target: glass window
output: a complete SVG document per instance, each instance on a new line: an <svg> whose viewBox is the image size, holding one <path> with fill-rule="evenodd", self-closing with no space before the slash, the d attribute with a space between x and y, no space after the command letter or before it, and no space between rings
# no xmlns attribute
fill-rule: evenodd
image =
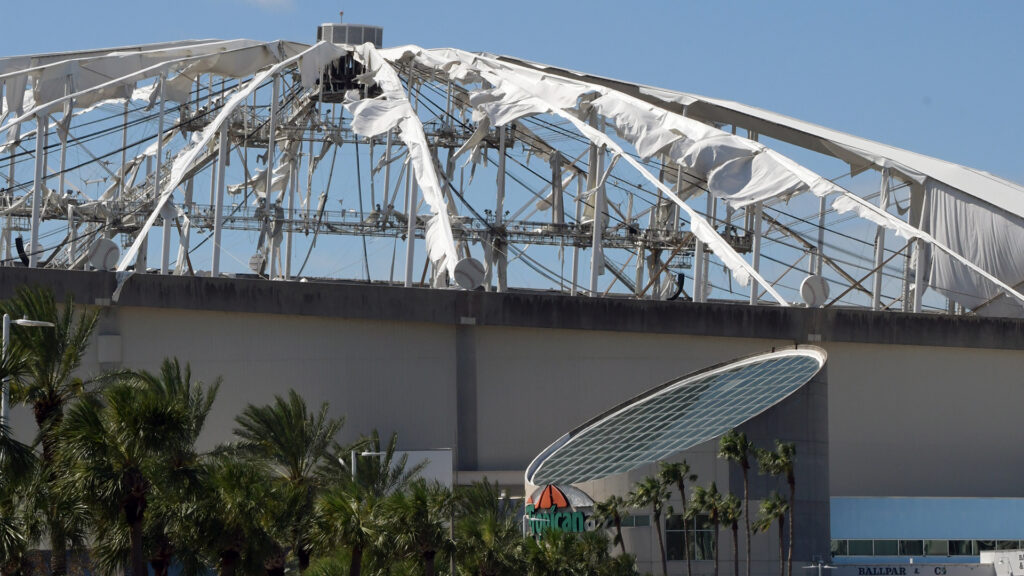
<svg viewBox="0 0 1024 576"><path fill-rule="evenodd" d="M847 541L845 540L832 540L831 547L831 554L833 557L838 556L845 556L849 555Z"/></svg>
<svg viewBox="0 0 1024 576"><path fill-rule="evenodd" d="M899 540L899 555L908 556L919 556L923 555L923 540Z"/></svg>
<svg viewBox="0 0 1024 576"><path fill-rule="evenodd" d="M1019 541L1013 540L1000 540L996 542L996 550L1010 550L1017 549Z"/></svg>
<svg viewBox="0 0 1024 576"><path fill-rule="evenodd" d="M623 528L640 527L645 527L650 526L650 515L631 515L622 519L621 524ZM670 524L671 520L668 518L667 523L668 529L672 529ZM613 526L613 524L609 524L609 526Z"/></svg>
<svg viewBox="0 0 1024 576"><path fill-rule="evenodd" d="M996 549L996 541L992 540L977 540L976 542L978 551L988 551Z"/></svg>
<svg viewBox="0 0 1024 576"><path fill-rule="evenodd" d="M879 556L895 556L900 554L897 540L874 540L874 555Z"/></svg>
<svg viewBox="0 0 1024 576"><path fill-rule="evenodd" d="M973 540L949 540L949 554L956 556L968 556L977 555L977 548Z"/></svg>
<svg viewBox="0 0 1024 576"><path fill-rule="evenodd" d="M713 559L714 540L714 531L708 524L708 517L701 515L688 521L684 521L681 515L670 515L666 520L666 556L669 561L685 560L684 533L684 527L689 542L690 556L691 560L708 560Z"/></svg>
<svg viewBox="0 0 1024 576"><path fill-rule="evenodd" d="M684 540L682 535L682 531L666 531L666 556L668 561L685 560L684 551Z"/></svg>
<svg viewBox="0 0 1024 576"><path fill-rule="evenodd" d="M854 556L869 556L873 555L873 540L849 540L848 543L849 555Z"/></svg>
<svg viewBox="0 0 1024 576"><path fill-rule="evenodd" d="M710 560L714 559L714 545L715 535L712 530L700 530L695 533L695 537L691 542L693 549L692 558L696 560Z"/></svg>
<svg viewBox="0 0 1024 576"><path fill-rule="evenodd" d="M531 464L530 480L536 485L581 482L631 470L639 461L650 462L681 451L721 435L779 402L808 382L822 368L823 360L820 354L806 350L784 350L741 360L731 365L688 375L634 399L623 409L596 418L580 428L555 450Z"/></svg>
<svg viewBox="0 0 1024 576"><path fill-rule="evenodd" d="M925 554L927 555L944 556L949 555L949 548L947 540L925 540L924 543Z"/></svg>

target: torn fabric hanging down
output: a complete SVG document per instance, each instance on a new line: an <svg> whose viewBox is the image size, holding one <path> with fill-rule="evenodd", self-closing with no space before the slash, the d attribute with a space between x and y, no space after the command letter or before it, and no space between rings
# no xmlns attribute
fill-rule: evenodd
<svg viewBox="0 0 1024 576"><path fill-rule="evenodd" d="M455 268L458 258L445 197L442 191L422 125L402 88L401 83L388 58L393 52L378 51L372 44L365 44L356 48L355 55L363 64L383 91L384 100L349 100L344 105L353 115L353 131L365 137L384 133L395 127L400 128L399 137L407 146L413 169L413 174L433 215L428 223L436 219L436 223L428 224L427 251L431 261L447 270L450 278L454 278Z"/></svg>

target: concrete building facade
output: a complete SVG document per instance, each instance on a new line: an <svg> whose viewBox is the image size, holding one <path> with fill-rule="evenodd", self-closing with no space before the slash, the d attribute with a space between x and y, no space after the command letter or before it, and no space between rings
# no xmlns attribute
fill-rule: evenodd
<svg viewBox="0 0 1024 576"><path fill-rule="evenodd" d="M809 343L827 350L827 409L815 423L828 426L827 483L818 489L831 497L1020 497L1024 455L1013 432L1024 397L1024 320L890 313L861 310L762 307L731 304L598 299L526 292L496 293L417 289L353 283L273 282L245 279L172 277L138 274L127 279L116 302L114 273L1 268L0 298L10 297L20 285L48 285L62 298L101 308L99 327L81 372L85 375L116 367L155 369L165 356L189 362L197 378L225 379L204 440L209 445L230 439L234 416L248 403L261 404L294 387L313 405L329 401L332 415L346 417L345 440L373 430L398 433L402 449L454 448L459 483L488 476L512 488L522 486L523 470L535 455L561 434L593 416L660 383L710 365L778 347ZM708 444L692 451L702 478L737 491L737 480ZM797 420L764 414L747 427L764 445ZM22 437L34 431L27 413L15 413L13 424ZM826 552L818 542L801 552L800 562ZM631 545L643 549L645 537L636 529Z"/></svg>

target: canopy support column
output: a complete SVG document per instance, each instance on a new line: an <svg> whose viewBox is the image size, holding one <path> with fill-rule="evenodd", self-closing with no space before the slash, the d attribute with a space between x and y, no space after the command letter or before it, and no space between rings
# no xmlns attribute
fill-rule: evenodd
<svg viewBox="0 0 1024 576"><path fill-rule="evenodd" d="M278 74L274 74L272 84L272 94L269 124L267 155L267 173L265 207L268 215L273 215L274 211L272 199L272 190L276 149L276 127L279 104L280 78ZM277 268L275 258L275 243L273 231L273 224L271 224L266 241L266 262L268 273L268 278L273 279L277 274Z"/></svg>
<svg viewBox="0 0 1024 576"><path fill-rule="evenodd" d="M39 242L38 238L41 213L41 206L43 197L46 141L48 124L48 115L44 112L36 115L37 128L36 133L35 166L31 220L29 267L34 269L38 264Z"/></svg>
<svg viewBox="0 0 1024 576"><path fill-rule="evenodd" d="M68 269L74 269L74 262L77 240L77 229L74 222L74 204L69 203L67 208L68 220L68 246L67 250L68 262Z"/></svg>
<svg viewBox="0 0 1024 576"><path fill-rule="evenodd" d="M571 296L578 296L579 247L578 242L574 240L572 251L572 263L570 293ZM575 226L579 229L581 218L584 189L584 180L577 174L577 190L575 212Z"/></svg>
<svg viewBox="0 0 1024 576"><path fill-rule="evenodd" d="M882 263L884 256L885 232L885 227L878 225L876 229L875 252L874 263L875 273L872 292L872 303L871 308L876 311L880 309L881 292L884 273ZM889 172L888 168L883 168L880 187L879 202L878 206L883 211L887 210L889 198Z"/></svg>
<svg viewBox="0 0 1024 576"><path fill-rule="evenodd" d="M165 107L165 90L166 74L161 74L158 80L159 84L158 127L156 158L156 171L154 181L154 198L159 198L161 194L160 187L162 172L164 123ZM171 221L164 215L162 229L161 258L160 274L167 275L169 268L169 261Z"/></svg>
<svg viewBox="0 0 1024 576"><path fill-rule="evenodd" d="M495 209L495 230L498 237L492 238L492 249L496 252L492 260L497 269L497 292L507 292L507 257L503 257L498 251L507 249L505 240L504 219L504 205L506 181L507 131L505 126L497 127L499 142L499 152L497 179L497 189Z"/></svg>
<svg viewBox="0 0 1024 576"><path fill-rule="evenodd" d="M414 174L415 170L410 158L407 175L406 186L406 201L407 231L405 273L405 278L404 283L405 287L411 287L413 279L413 271L415 248L416 217L417 207L417 186L415 182Z"/></svg>
<svg viewBox="0 0 1024 576"><path fill-rule="evenodd" d="M221 125L219 140L219 150L217 166L217 181L214 214L214 224L211 272L211 277L218 277L220 272L221 237L222 231L222 216L225 186L225 166L227 162L228 148L227 122Z"/></svg>
<svg viewBox="0 0 1024 576"><path fill-rule="evenodd" d="M12 220L10 216L6 216L4 226L4 260L9 263L12 259L12 233L11 235ZM12 146L12 151L9 158L8 177L8 184L7 193L12 204L14 200L15 178L15 157Z"/></svg>
<svg viewBox="0 0 1024 576"><path fill-rule="evenodd" d="M599 295L599 277L603 271L604 265L602 244L603 232L603 215L605 211L604 190L602 175L604 171L604 148L592 144L588 177L588 187L592 192L593 211L592 232L592 246L590 280L590 292L591 296Z"/></svg>
<svg viewBox="0 0 1024 576"><path fill-rule="evenodd" d="M819 197L819 215L817 237L816 256L813 273L817 275L821 275L823 269L824 251L825 218L827 210L825 196Z"/></svg>
<svg viewBox="0 0 1024 576"><path fill-rule="evenodd" d="M551 165L552 169L551 191L552 199L552 224L560 227L565 223L564 212L564 192L562 184L563 171L562 170L563 158L560 152L556 151L552 155ZM558 231L562 232L561 227Z"/></svg>
<svg viewBox="0 0 1024 576"><path fill-rule="evenodd" d="M296 189L299 183L298 174L298 160L296 160L289 171L289 182L288 203L285 223L289 224L285 239L286 243L285 265L284 278L287 280L291 278L293 243L293 224L295 220L295 212L294 208Z"/></svg>
<svg viewBox="0 0 1024 576"><path fill-rule="evenodd" d="M644 259L645 247L638 237L635 244L637 253L637 257L634 274L634 294L639 298L644 279ZM632 225L633 203L633 196L630 194L628 204L628 225ZM649 215L649 222L653 222L654 209ZM650 228L651 224L647 227Z"/></svg>
<svg viewBox="0 0 1024 576"><path fill-rule="evenodd" d="M705 263L706 258L705 251L705 245L700 239L696 239L695 245L694 268L694 294L693 298L695 302L704 302L706 293L705 288L705 278L706 274ZM705 214L710 218L713 210L714 199L709 191L707 197L706 210ZM681 177L680 173L677 178Z"/></svg>
<svg viewBox="0 0 1024 576"><path fill-rule="evenodd" d="M760 255L762 236L762 214L763 206L762 202L758 202L750 207L753 209L752 220L753 235L752 252L753 256L752 265L754 270L759 272ZM749 303L755 306L758 302L759 290L760 284L753 276L750 281L750 290Z"/></svg>
<svg viewBox="0 0 1024 576"><path fill-rule="evenodd" d="M57 191L62 197L65 193L66 176L65 178L67 149L68 133L70 126L71 115L73 111L71 101L68 100L64 102L62 121L63 129L58 125L57 134L61 142L59 157L59 170ZM71 85L71 78L69 76L65 78L65 97L70 93Z"/></svg>
<svg viewBox="0 0 1024 576"><path fill-rule="evenodd" d="M119 186L117 190L117 200L121 199L124 195L127 177L127 140L128 118L129 107L131 99L127 98L124 104L123 111L123 119L121 147L121 160L120 179Z"/></svg>
<svg viewBox="0 0 1024 576"><path fill-rule="evenodd" d="M173 223L174 212L169 203L162 212L163 223L162 227L161 248L161 260L160 273L164 275L168 274L169 268L171 237L171 227Z"/></svg>
<svg viewBox="0 0 1024 576"><path fill-rule="evenodd" d="M183 229L179 227L179 241L178 260L176 264L175 274L179 274L179 270L184 271L184 261L188 256L190 249L190 240L189 236L190 228L187 223ZM194 189L194 178L190 177L185 184L185 189L183 201L183 208L188 214L192 214L192 210Z"/></svg>
<svg viewBox="0 0 1024 576"><path fill-rule="evenodd" d="M381 223L385 222L388 216L391 212L388 205L390 201L389 196L391 176L391 158L392 136L392 130L388 129L386 136L386 149L384 155L384 186L379 217Z"/></svg>

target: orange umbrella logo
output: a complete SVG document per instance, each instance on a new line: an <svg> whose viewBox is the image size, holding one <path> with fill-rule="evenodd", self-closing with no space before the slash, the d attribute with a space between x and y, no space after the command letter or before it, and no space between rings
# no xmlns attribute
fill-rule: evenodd
<svg viewBox="0 0 1024 576"><path fill-rule="evenodd" d="M569 503L565 495L560 489L553 485L547 485L543 490L535 505L536 509L542 510L552 508L569 508Z"/></svg>

